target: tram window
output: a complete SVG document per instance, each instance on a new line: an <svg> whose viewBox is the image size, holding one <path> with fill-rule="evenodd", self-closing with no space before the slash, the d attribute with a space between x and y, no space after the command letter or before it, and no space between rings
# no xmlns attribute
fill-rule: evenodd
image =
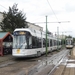
<svg viewBox="0 0 75 75"><path fill-rule="evenodd" d="M29 48L32 48L32 37L30 35L29 40Z"/></svg>
<svg viewBox="0 0 75 75"><path fill-rule="evenodd" d="M36 48L39 48L39 38L36 38Z"/></svg>
<svg viewBox="0 0 75 75"><path fill-rule="evenodd" d="M52 46L54 46L54 40L52 40Z"/></svg>
<svg viewBox="0 0 75 75"><path fill-rule="evenodd" d="M59 45L59 41L57 41L57 45Z"/></svg>
<svg viewBox="0 0 75 75"><path fill-rule="evenodd" d="M41 43L41 38L40 38L36 41L38 41L38 48L41 48L42 42Z"/></svg>
<svg viewBox="0 0 75 75"><path fill-rule="evenodd" d="M32 38L32 48L41 48L42 46L41 38L33 37Z"/></svg>
<svg viewBox="0 0 75 75"><path fill-rule="evenodd" d="M59 45L61 45L61 42L59 40Z"/></svg>
<svg viewBox="0 0 75 75"><path fill-rule="evenodd" d="M66 45L68 43L66 39Z"/></svg>
<svg viewBox="0 0 75 75"><path fill-rule="evenodd" d="M71 39L71 43L73 46L73 41Z"/></svg>
<svg viewBox="0 0 75 75"><path fill-rule="evenodd" d="M55 47L55 40L53 40L54 44Z"/></svg>
<svg viewBox="0 0 75 75"><path fill-rule="evenodd" d="M56 40L54 40L54 46L56 46Z"/></svg>
<svg viewBox="0 0 75 75"><path fill-rule="evenodd" d="M57 44L56 39L55 41L55 47Z"/></svg>
<svg viewBox="0 0 75 75"><path fill-rule="evenodd" d="M37 38L33 36L32 39L32 48L36 48L37 46Z"/></svg>
<svg viewBox="0 0 75 75"><path fill-rule="evenodd" d="M49 39L47 39L47 45L49 48Z"/></svg>
<svg viewBox="0 0 75 75"><path fill-rule="evenodd" d="M57 45L57 41L55 39L55 45Z"/></svg>
<svg viewBox="0 0 75 75"><path fill-rule="evenodd" d="M60 41L58 41L59 43L60 46Z"/></svg>
<svg viewBox="0 0 75 75"><path fill-rule="evenodd" d="M50 39L50 46L52 46L52 39Z"/></svg>
<svg viewBox="0 0 75 75"><path fill-rule="evenodd" d="M56 42L56 47L57 45L57 40Z"/></svg>
<svg viewBox="0 0 75 75"><path fill-rule="evenodd" d="M46 41L43 37L43 47L47 46L46 45Z"/></svg>

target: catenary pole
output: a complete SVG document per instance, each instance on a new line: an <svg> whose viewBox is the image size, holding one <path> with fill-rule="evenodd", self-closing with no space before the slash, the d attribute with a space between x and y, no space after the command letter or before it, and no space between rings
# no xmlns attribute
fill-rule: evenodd
<svg viewBox="0 0 75 75"><path fill-rule="evenodd" d="M59 27L57 27L57 51L59 48L58 49L59 46Z"/></svg>
<svg viewBox="0 0 75 75"><path fill-rule="evenodd" d="M46 57L47 55L47 51L48 53L47 46L47 15L46 18Z"/></svg>

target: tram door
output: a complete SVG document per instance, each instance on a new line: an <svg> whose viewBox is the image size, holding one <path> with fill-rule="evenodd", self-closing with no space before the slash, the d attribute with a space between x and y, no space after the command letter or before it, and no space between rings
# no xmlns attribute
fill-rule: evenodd
<svg viewBox="0 0 75 75"><path fill-rule="evenodd" d="M31 49L32 47L32 37L29 32L28 34L27 32L27 38L26 36L27 40L27 49Z"/></svg>
<svg viewBox="0 0 75 75"><path fill-rule="evenodd" d="M30 36L29 39L29 47L31 50L32 46L32 36Z"/></svg>

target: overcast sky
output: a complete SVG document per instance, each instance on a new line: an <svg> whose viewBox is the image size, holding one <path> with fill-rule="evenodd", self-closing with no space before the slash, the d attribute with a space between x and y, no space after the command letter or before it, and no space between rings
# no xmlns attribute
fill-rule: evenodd
<svg viewBox="0 0 75 75"><path fill-rule="evenodd" d="M48 23L47 26L48 26L48 30L54 33L57 32L57 27L59 27L59 34L62 34L62 31L64 35L71 35L75 37L75 0L0 0L0 12L7 11L8 11L9 6L12 7L14 3L18 4L18 9L23 11L24 14L25 12L27 19L27 21L32 23L36 23L36 25L38 25L44 28L45 31L45 28L46 24L44 23L38 23L41 22L46 22L46 16L48 16L47 19L48 22L52 22L53 23ZM58 22L59 21L62 23L55 23L53 22ZM71 22L68 22L69 21Z"/></svg>

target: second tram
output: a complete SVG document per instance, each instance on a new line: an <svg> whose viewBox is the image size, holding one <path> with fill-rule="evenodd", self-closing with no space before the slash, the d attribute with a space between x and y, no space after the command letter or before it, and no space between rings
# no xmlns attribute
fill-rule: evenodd
<svg viewBox="0 0 75 75"><path fill-rule="evenodd" d="M71 49L69 48L73 48L73 38L66 38L66 48Z"/></svg>

